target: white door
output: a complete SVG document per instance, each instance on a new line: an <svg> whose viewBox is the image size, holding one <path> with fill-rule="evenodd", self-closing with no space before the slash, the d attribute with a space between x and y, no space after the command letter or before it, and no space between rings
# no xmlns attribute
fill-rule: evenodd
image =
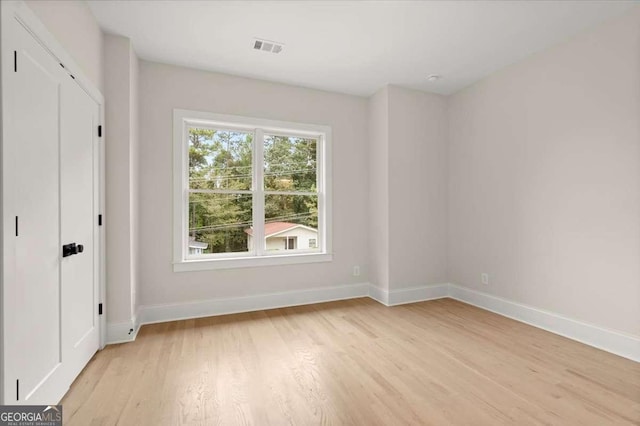
<svg viewBox="0 0 640 426"><path fill-rule="evenodd" d="M16 21L12 21L11 36L12 51L3 51L4 95L2 168L3 180L3 310L4 404L55 404L61 399L75 377L98 348L97 291L97 271L94 186L96 182L95 135L97 127L97 107L49 53ZM63 258L62 245L75 241L85 246L83 253Z"/></svg>
<svg viewBox="0 0 640 426"><path fill-rule="evenodd" d="M98 167L98 145L99 105L72 79L67 77L61 92L61 139L60 162L61 240L63 245L76 244L76 254L63 257L61 265L61 296L62 356L66 377L72 381L77 376L99 347L98 304L98 237L97 233L98 203L97 177Z"/></svg>

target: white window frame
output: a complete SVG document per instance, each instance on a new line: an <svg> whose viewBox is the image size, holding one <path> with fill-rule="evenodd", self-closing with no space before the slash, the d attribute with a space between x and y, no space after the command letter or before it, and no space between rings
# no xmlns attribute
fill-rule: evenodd
<svg viewBox="0 0 640 426"><path fill-rule="evenodd" d="M331 214L331 128L327 126L280 121L179 109L174 109L173 122L173 272L236 268L321 262L332 261ZM189 160L187 132L189 126L196 126L242 130L254 133L253 144L253 175L251 192L253 196L253 216L254 220L253 233L254 244L253 251L238 253L223 253L197 258L189 257L188 248L188 203L189 191L188 168ZM317 139L317 185L318 207L318 238L320 243L318 250L277 253L268 252L258 243L264 240L264 198L265 194L263 174L263 146L265 133L281 134L289 136L312 137Z"/></svg>

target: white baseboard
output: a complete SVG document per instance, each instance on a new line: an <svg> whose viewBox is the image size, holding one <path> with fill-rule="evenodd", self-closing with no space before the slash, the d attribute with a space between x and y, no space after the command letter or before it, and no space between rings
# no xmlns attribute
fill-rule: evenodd
<svg viewBox="0 0 640 426"><path fill-rule="evenodd" d="M370 283L369 287L369 291L368 296L373 299L386 306L389 306L389 292L374 285Z"/></svg>
<svg viewBox="0 0 640 426"><path fill-rule="evenodd" d="M410 303L439 299L448 297L449 291L449 286L446 282L441 284L437 284L415 287L405 288L394 290L388 293L388 300L387 305L392 306Z"/></svg>
<svg viewBox="0 0 640 426"><path fill-rule="evenodd" d="M525 305L485 293L480 292L453 284L449 284L449 297L539 328L635 361L640 363L640 338L579 321L554 313Z"/></svg>
<svg viewBox="0 0 640 426"><path fill-rule="evenodd" d="M367 283L355 284L266 294L251 296L187 302L183 303L139 306L137 317L127 322L107 324L107 344L134 341L140 325L145 324L271 309L364 297L369 297L385 305L390 306L449 297L580 342L635 361L640 362L640 338L579 321L551 312L546 311L453 284L438 284L388 291Z"/></svg>
<svg viewBox="0 0 640 426"><path fill-rule="evenodd" d="M448 297L449 291L448 283L441 284L436 284L405 288L390 291L382 289L371 284L369 288L369 297L387 306L392 306L431 300Z"/></svg>
<svg viewBox="0 0 640 426"><path fill-rule="evenodd" d="M360 283L349 285L319 288L242 297L214 299L173 304L152 305L140 306L139 311L140 324L147 324L177 320L205 317L295 306L355 298L369 296L369 283Z"/></svg>
<svg viewBox="0 0 640 426"><path fill-rule="evenodd" d="M135 317L130 321L114 323L107 323L107 330L106 345L130 342L134 341L137 335L139 328L137 317Z"/></svg>

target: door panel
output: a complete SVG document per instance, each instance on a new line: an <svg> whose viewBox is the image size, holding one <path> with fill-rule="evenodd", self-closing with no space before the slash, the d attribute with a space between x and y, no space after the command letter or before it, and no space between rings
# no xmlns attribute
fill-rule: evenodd
<svg viewBox="0 0 640 426"><path fill-rule="evenodd" d="M7 114L7 124L12 138L5 144L6 164L11 172L11 180L4 183L10 194L13 215L18 216L18 235L14 235L13 280L5 284L5 339L10 355L5 357L5 369L12 377L7 377L13 395L20 403L37 403L49 390L48 382L59 380L61 358L60 301L59 175L59 108L61 84L66 77L57 62L16 22L17 40L16 51L18 70L10 75L11 85L6 92L11 109Z"/></svg>
<svg viewBox="0 0 640 426"><path fill-rule="evenodd" d="M99 106L72 79L63 85L61 104L61 171L60 175L61 191L61 237L63 244L75 243L84 247L82 252L62 259L61 267L62 287L62 317L63 357L65 368L72 380L81 370L98 348L99 342L97 303L98 298L94 259L96 254L95 239L97 213L94 209L95 204L94 193L96 174L94 167L94 153L97 153L97 129L99 118Z"/></svg>

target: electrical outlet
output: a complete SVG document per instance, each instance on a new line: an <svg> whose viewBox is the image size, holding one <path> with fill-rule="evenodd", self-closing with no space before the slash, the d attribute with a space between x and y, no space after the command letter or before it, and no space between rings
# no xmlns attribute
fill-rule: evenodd
<svg viewBox="0 0 640 426"><path fill-rule="evenodd" d="M489 275L486 273L481 273L481 281L483 285L488 285L489 283Z"/></svg>
<svg viewBox="0 0 640 426"><path fill-rule="evenodd" d="M360 276L360 267L356 265L356 266L353 267L353 276Z"/></svg>

